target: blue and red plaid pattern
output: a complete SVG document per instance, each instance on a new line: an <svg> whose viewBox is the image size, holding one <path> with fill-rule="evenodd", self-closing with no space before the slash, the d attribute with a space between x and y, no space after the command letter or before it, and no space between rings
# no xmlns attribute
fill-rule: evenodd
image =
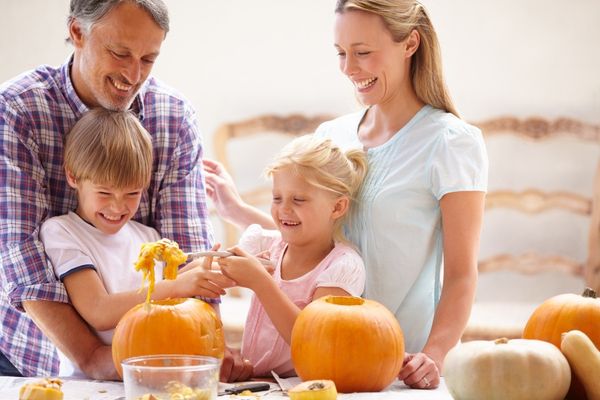
<svg viewBox="0 0 600 400"><path fill-rule="evenodd" d="M71 60L58 68L42 66L0 85L0 351L26 376L43 376L56 375L59 371L59 362L55 348L23 311L22 302L26 300L44 300L67 302L68 298L64 287L55 277L38 236L40 224L46 219L76 209L76 193L67 184L62 165L64 136L87 109L76 93L69 75ZM202 146L196 115L190 104L177 93L150 77L139 92L132 107L152 137L154 152L154 166L150 187L143 196L135 220L158 229L161 236L177 241L184 251L208 249L213 243L212 231L208 217L201 160Z"/></svg>

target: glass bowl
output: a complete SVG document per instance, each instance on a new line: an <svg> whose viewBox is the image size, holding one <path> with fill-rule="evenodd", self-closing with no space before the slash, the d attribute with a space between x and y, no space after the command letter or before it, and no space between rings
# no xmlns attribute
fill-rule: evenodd
<svg viewBox="0 0 600 400"><path fill-rule="evenodd" d="M214 357L187 355L152 355L128 358L122 361L124 389L127 400L147 400L151 399L162 400L212 400L217 398L217 394L219 379L220 360Z"/></svg>

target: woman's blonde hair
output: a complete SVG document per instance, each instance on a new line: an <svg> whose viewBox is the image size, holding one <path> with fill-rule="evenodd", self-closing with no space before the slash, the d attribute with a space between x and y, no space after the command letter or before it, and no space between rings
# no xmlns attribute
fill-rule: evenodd
<svg viewBox="0 0 600 400"><path fill-rule="evenodd" d="M77 122L66 137L64 162L65 169L71 173L76 180L87 180L99 184L107 184L117 188L144 187L149 186L152 170L152 141L149 134L134 115L126 111L112 111L101 108L97 108L86 113Z"/></svg>
<svg viewBox="0 0 600 400"><path fill-rule="evenodd" d="M306 135L295 139L284 147L265 171L267 176L271 176L275 172L285 168L290 168L310 184L320 189L330 192L337 197L346 196L350 201L350 208L356 200L355 197L366 174L367 168L367 160L363 151L358 149L343 151L329 139L318 138L313 135ZM338 241L346 241L342 229L343 222L351 210L347 210L346 214L335 222L334 229L334 239Z"/></svg>
<svg viewBox="0 0 600 400"><path fill-rule="evenodd" d="M348 10L360 10L372 13L380 16L391 33L393 38L397 42L404 41L414 29L420 34L420 44L412 58L410 74L414 90L421 101L434 107L451 113L460 117L451 99L443 77L440 46L436 33L427 11L419 1L415 0L337 0L335 12L340 14Z"/></svg>

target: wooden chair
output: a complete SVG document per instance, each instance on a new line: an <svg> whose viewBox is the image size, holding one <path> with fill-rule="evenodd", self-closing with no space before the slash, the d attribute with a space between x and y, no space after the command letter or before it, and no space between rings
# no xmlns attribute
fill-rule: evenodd
<svg viewBox="0 0 600 400"><path fill-rule="evenodd" d="M288 116L270 115L264 115L236 122L227 123L218 128L214 136L214 147L216 159L222 163L234 179L242 197L248 204L265 209L270 205L271 197L270 183L262 177L262 172L270 160L284 145L295 137L314 132L321 123L333 118L323 115L310 117L298 114L286 115ZM224 222L224 234L225 240L224 247L236 244L240 233L235 226ZM236 159L232 158L230 154L236 154Z"/></svg>
<svg viewBox="0 0 600 400"><path fill-rule="evenodd" d="M490 340L498 337L519 338L532 311L547 298L564 292L582 293L585 286L600 289L600 138L600 126L595 126L568 119L549 121L538 118L522 120L515 118L501 118L476 124L483 130L490 161L489 190L487 195L480 254L478 287L471 317L463 336L463 341L478 339Z"/></svg>

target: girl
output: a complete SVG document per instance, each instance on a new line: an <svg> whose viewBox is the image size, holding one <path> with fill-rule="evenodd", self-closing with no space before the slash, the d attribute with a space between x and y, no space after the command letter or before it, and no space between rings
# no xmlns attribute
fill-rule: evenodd
<svg viewBox="0 0 600 400"><path fill-rule="evenodd" d="M364 289L365 273L362 260L356 251L347 244L342 233L342 224L366 172L366 161L362 150L351 150L344 153L328 139L317 139L311 136L305 136L292 141L266 170L273 180L273 194L271 214L278 231L262 229L259 225L251 225L243 234L238 247L231 249L235 256L217 259L222 272L241 286L251 289L254 293L243 336L242 355L254 365L254 376L268 376L272 370L283 376L295 375L289 347L293 324L300 310L313 300L326 295L361 295ZM272 277L253 255L266 251L276 266Z"/></svg>

